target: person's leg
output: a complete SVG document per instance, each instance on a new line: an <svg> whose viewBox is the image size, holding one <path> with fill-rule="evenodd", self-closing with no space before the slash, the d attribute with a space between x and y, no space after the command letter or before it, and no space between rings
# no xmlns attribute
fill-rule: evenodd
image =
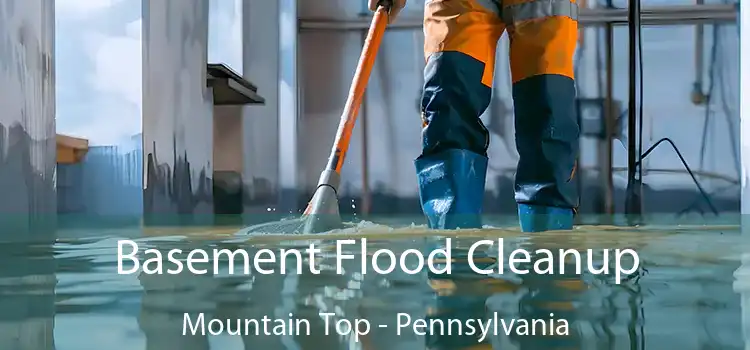
<svg viewBox="0 0 750 350"><path fill-rule="evenodd" d="M519 158L515 182L515 195L522 230L527 232L536 231L571 229L575 210L578 203L577 191L572 180L575 171L578 149L579 127L577 123L575 104L574 57L577 41L577 6L574 0L503 0L502 16L511 39L510 50L510 62L512 71L516 142Z"/></svg>
<svg viewBox="0 0 750 350"><path fill-rule="evenodd" d="M481 214L487 165L487 149L489 142L489 133L479 118L489 105L494 69L496 44L504 30L499 14L499 7L495 0L434 0L426 2L424 24L426 65L424 75L425 81L422 99L423 139L422 153L415 161L422 209L428 219L429 226L434 229L474 228L481 226Z"/></svg>

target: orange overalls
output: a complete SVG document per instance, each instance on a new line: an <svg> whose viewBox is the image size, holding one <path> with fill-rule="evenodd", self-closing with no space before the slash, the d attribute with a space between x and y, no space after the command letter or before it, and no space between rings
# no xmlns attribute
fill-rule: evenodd
<svg viewBox="0 0 750 350"><path fill-rule="evenodd" d="M426 67L422 101L423 127L423 150L416 163L422 207L432 228L479 227L487 164L487 152L490 134L479 118L487 108L491 100L497 42L505 31L510 37L510 63L514 104L516 142L519 158L515 182L515 199L518 204L522 230L529 231L571 228L574 209L578 202L576 188L571 179L576 164L579 132L576 113L576 92L574 78L574 58L578 34L578 8L574 0L426 0L424 22Z"/></svg>

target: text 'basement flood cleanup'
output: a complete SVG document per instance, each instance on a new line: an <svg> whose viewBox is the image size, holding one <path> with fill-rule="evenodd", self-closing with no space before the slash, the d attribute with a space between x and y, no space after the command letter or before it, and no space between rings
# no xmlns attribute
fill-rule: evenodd
<svg viewBox="0 0 750 350"><path fill-rule="evenodd" d="M294 274L321 274L316 257L324 251L313 242L305 249L258 249L251 254L245 249L194 249L186 252L181 249L172 249L165 252L157 249L141 249L134 240L119 240L118 245L118 274L144 273L149 274L179 274L187 267L188 271L197 275L228 273L232 275L238 273L235 268L241 264L241 274L286 274L290 263ZM575 249L536 249L531 252L521 248L512 250L506 259L503 238L495 240L480 240L470 246L466 257L469 267L476 273L482 275L503 274L507 271L521 275L532 273L542 275L573 273L580 275L585 267L588 273L599 275L615 274L615 283L621 283L622 277L634 273L639 267L640 262L637 252L631 249L587 249L584 254ZM336 274L343 274L345 261L360 259L360 271L347 272L390 274L397 269L406 274L418 274L427 269L434 275L448 275L452 273L453 242L447 237L443 246L426 253L416 249L408 249L397 254L388 249L380 249L370 254L366 237L358 241L353 239L337 240L335 244ZM486 253L479 254L478 248L495 249L497 262L493 268L481 268L475 263L476 259L486 258ZM359 249L359 256L352 254L350 249L352 245ZM565 271L572 266L575 271ZM594 259L598 255L602 255L599 260Z"/></svg>

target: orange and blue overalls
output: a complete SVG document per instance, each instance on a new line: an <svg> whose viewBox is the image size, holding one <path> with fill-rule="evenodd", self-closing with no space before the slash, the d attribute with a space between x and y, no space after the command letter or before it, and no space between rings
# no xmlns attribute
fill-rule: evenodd
<svg viewBox="0 0 750 350"><path fill-rule="evenodd" d="M575 0L426 0L424 22L426 67L424 73L425 81L421 104L423 116L423 146L421 155L415 161L422 207L432 228L479 228L485 187L490 135L479 117L490 104L497 42L506 31L510 40L510 62L514 105L516 146L519 154L515 184L515 193L522 230L529 231L572 228L574 210L578 201L575 186L571 179L576 163L579 133L575 104L574 61L578 32L577 17L578 9Z"/></svg>

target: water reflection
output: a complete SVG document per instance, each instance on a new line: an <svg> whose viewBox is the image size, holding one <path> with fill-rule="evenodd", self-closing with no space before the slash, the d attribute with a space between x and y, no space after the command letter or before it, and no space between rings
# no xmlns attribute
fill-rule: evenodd
<svg viewBox="0 0 750 350"><path fill-rule="evenodd" d="M453 249L460 254L452 259L457 271L450 275L430 275L430 284L435 290L435 307L431 309L428 317L431 321L437 319L445 323L461 319L465 325L475 320L493 320L488 326L489 334L451 335L440 334L427 337L426 344L429 349L489 349L493 348L538 349L556 349L581 348L581 342L577 327L577 307L583 294L588 288L579 275L575 274L575 266L565 264L565 274L539 275L532 269L538 258L532 254L530 262L517 265L519 270L526 270L530 273L513 275L507 267L498 267L508 263L508 255L502 255L502 261L497 261L499 247L494 246L481 256L474 253L476 268L496 270L503 268L504 274L487 277L473 273L468 261L469 251ZM516 245L530 252L540 249L556 250L540 242L531 241ZM470 246L475 240L469 240L465 245ZM509 252L511 247L504 247L503 252Z"/></svg>
<svg viewBox="0 0 750 350"><path fill-rule="evenodd" d="M55 275L56 266L51 245L45 245L1 244L0 249L0 349L11 349L48 350L56 349L53 334L55 312L55 288L57 281Z"/></svg>
<svg viewBox="0 0 750 350"><path fill-rule="evenodd" d="M183 334L183 321L185 312L194 317L203 312L208 317L214 316L217 305L217 293L220 289L220 280L207 275L196 275L184 269L181 273L174 275L156 275L141 273L138 277L143 290L140 312L138 323L146 338L146 350L167 349L206 350L210 349L208 338L204 335Z"/></svg>
<svg viewBox="0 0 750 350"><path fill-rule="evenodd" d="M533 326L532 336L514 334L513 339L518 345L520 349L575 349L581 347L581 339L579 325L579 308L584 293L588 290L588 286L576 272L576 261L566 260L561 269L553 274L539 275L534 272L533 266L541 257L532 254L531 262L523 267L531 273L522 276L521 281L524 291L522 296L518 302L518 319L543 320L551 320L540 326L551 329L541 329ZM524 249L530 252L534 252L538 249L545 249L553 253L553 261L560 261L559 250L559 245L536 238L532 238ZM553 266L556 271L558 266Z"/></svg>
<svg viewBox="0 0 750 350"><path fill-rule="evenodd" d="M743 349L739 300L732 288L732 275L738 264L736 257L746 248L734 233L719 235L715 232L667 234L656 232L607 232L599 231L526 236L510 232L497 232L505 237L504 255L519 247L532 251L542 248L555 252L560 248L577 250L631 247L640 252L643 269L616 286L612 276L578 275L572 265L565 265L565 274L514 274L507 270L501 275L480 276L469 270L466 259L468 247L482 237L453 237L452 275L362 272L361 259L344 260L343 274L337 274L333 240L313 240L323 251L316 262L322 273L243 275L239 261L234 266L235 274L229 274L229 261L222 261L219 275L196 275L187 271L176 275L116 275L116 239L80 239L59 242L52 248L48 246L0 246L0 290L3 294L0 324L0 349L186 349L190 350L277 349L333 350L424 349L662 349L666 348ZM309 335L267 336L263 331L247 336L184 334L185 312L194 320L202 312L206 320L288 318L308 321L311 331ZM478 334L425 335L413 332L413 323L437 320L486 320L495 314L508 325L511 320L545 320L534 327L535 335L505 334L503 328L484 339ZM259 249L306 248L312 241L282 241L271 238L249 242L213 239L155 238L139 241L141 248L174 249L246 248L251 256ZM446 242L443 237L419 237L412 232L393 240L393 235L369 238L368 259L376 249L387 248L399 253L411 248L428 252ZM331 313L330 321L369 319L372 332L355 343L354 335L338 335L319 313ZM489 268L498 263L496 246L478 252L478 268ZM398 332L398 320L409 318L412 324ZM568 335L560 334L560 319L567 321ZM359 254L357 245L351 247L351 254ZM287 270L294 267L294 261L286 261ZM532 256L529 267L542 257Z"/></svg>

